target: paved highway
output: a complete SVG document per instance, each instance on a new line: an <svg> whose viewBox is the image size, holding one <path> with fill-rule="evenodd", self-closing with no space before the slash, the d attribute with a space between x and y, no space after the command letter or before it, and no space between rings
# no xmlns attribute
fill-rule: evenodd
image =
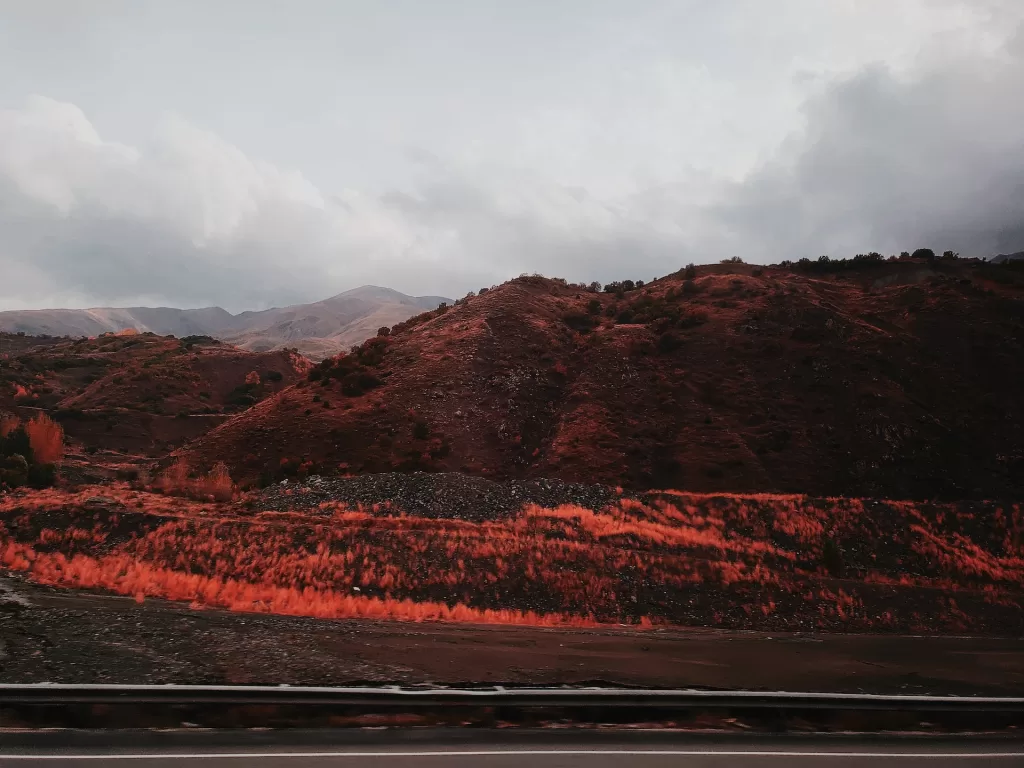
<svg viewBox="0 0 1024 768"><path fill-rule="evenodd" d="M660 739L647 748L635 740L618 744L602 739L597 743L584 737L558 744L502 743L502 734L480 734L479 743L446 745L441 741L425 744L398 743L393 746L272 746L201 748L165 748L115 749L63 747L5 748L0 741L0 766L73 766L122 765L137 768L168 768L175 766L285 768L343 766L377 766L381 768L476 768L510 768L527 765L531 768L663 768L683 766L702 768L799 766L921 768L1024 765L1024 742L998 741L842 740L796 743L792 741L701 741L686 739L673 743Z"/></svg>

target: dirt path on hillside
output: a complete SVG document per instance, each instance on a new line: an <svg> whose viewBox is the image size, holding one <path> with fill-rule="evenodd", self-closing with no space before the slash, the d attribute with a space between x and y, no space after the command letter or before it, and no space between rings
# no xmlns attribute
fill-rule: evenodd
<svg viewBox="0 0 1024 768"><path fill-rule="evenodd" d="M537 628L361 621L336 621L188 609L180 604L149 600L140 605L126 598L58 591L7 579L0 607L0 681L14 682L234 683L238 684L449 683L562 684L600 681L621 685L900 693L1019 694L1024 688L1024 644L1019 639L856 635L807 635L750 633L708 630L562 630Z"/></svg>

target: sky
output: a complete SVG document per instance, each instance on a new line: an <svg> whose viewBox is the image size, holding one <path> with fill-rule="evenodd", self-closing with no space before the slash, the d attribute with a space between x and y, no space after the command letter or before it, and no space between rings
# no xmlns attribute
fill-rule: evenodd
<svg viewBox="0 0 1024 768"><path fill-rule="evenodd" d="M412 294L453 296L533 271L582 282L655 278L686 265L739 256L750 263L931 248L981 256L1024 249L1024 4L1017 0L465 0L402 1L120 0L0 0L0 310L67 306L221 306L233 311L314 301L369 282Z"/></svg>

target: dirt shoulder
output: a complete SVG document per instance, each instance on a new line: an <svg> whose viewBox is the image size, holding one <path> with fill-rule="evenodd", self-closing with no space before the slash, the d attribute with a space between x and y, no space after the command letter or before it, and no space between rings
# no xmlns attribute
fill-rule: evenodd
<svg viewBox="0 0 1024 768"><path fill-rule="evenodd" d="M180 604L150 600L141 605L125 598L60 591L7 579L0 611L0 681L9 682L232 683L236 684L451 683L566 684L600 681L622 685L894 693L1017 694L1024 688L1024 650L1019 639L733 632L713 630L585 630L316 619L194 610Z"/></svg>

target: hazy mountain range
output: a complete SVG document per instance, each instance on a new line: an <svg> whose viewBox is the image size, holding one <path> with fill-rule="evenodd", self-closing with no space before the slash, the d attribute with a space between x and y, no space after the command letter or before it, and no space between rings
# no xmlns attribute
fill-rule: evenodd
<svg viewBox="0 0 1024 768"><path fill-rule="evenodd" d="M366 285L318 302L257 311L247 311L234 315L219 307L192 309L134 307L116 308L22 310L0 312L0 331L25 333L30 335L75 336L91 336L133 328L139 331L173 336L208 335L253 351L267 351L284 347L296 347L304 354L317 359L333 354L375 334L379 327L392 325L451 300L440 296L413 297L388 288Z"/></svg>

